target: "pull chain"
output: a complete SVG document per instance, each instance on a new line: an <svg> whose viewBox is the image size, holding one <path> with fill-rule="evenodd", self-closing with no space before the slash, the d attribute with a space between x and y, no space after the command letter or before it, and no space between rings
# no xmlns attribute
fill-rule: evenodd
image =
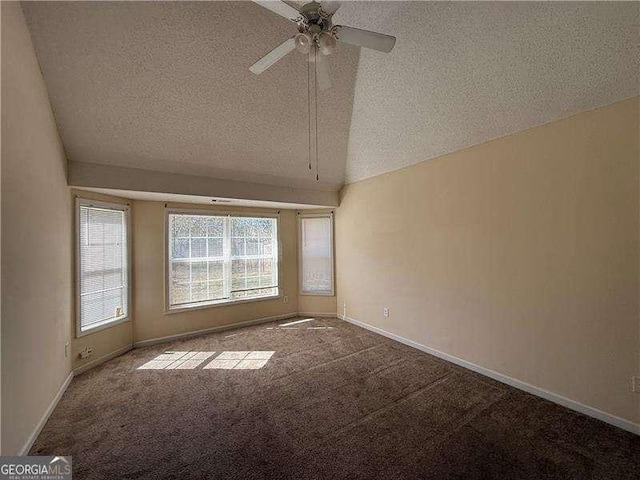
<svg viewBox="0 0 640 480"><path fill-rule="evenodd" d="M315 60L315 66L314 64L315 74L314 84L315 90L315 144L316 166L316 181L319 181L319 174L318 135L318 109L317 105L318 93L318 76L317 72L318 68L318 48L316 47L314 48Z"/></svg>
<svg viewBox="0 0 640 480"><path fill-rule="evenodd" d="M319 181L319 166L318 143L318 93L318 75L317 71L318 53L318 47L313 44L309 52L307 74L308 72L308 124L309 128L308 137L308 168L312 171L312 150L315 152L316 173L316 181ZM313 77L313 90L311 84L311 69L310 65L312 60L312 54L314 62ZM313 93L314 113L312 122L312 89ZM315 131L312 138L312 123ZM312 143L314 145L312 149Z"/></svg>
<svg viewBox="0 0 640 480"><path fill-rule="evenodd" d="M310 171L312 169L311 158L311 133L312 135L311 126L311 80L310 61L311 59L309 55L307 64L308 64L308 97L308 150L309 148L308 155L308 167Z"/></svg>

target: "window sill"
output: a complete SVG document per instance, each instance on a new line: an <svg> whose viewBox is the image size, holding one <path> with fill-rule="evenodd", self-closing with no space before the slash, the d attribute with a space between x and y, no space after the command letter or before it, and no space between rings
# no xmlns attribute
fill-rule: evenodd
<svg viewBox="0 0 640 480"><path fill-rule="evenodd" d="M315 296L334 297L336 293L332 292L300 292L299 295L302 296Z"/></svg>
<svg viewBox="0 0 640 480"><path fill-rule="evenodd" d="M76 333L76 338L80 338L115 326L124 323L131 321L129 316L114 320L104 321L87 328Z"/></svg>
<svg viewBox="0 0 640 480"><path fill-rule="evenodd" d="M187 305L173 308L165 308L164 315L169 315L186 312L218 307L231 306L239 304L273 300L279 299L283 297L282 293L277 295L274 295L248 299L241 299L230 301L217 301L200 304L191 304L191 306Z"/></svg>

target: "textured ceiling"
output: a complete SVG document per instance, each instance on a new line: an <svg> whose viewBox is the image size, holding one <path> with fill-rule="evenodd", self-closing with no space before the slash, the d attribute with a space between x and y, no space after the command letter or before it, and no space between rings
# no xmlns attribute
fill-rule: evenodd
<svg viewBox="0 0 640 480"><path fill-rule="evenodd" d="M330 60L334 87L319 96L320 183L316 185L315 174L308 170L307 68L304 55L294 52L258 77L247 70L256 60L296 32L295 25L252 2L24 2L23 6L68 158L72 161L131 167L299 188L338 189L343 183L355 79L359 49L345 44Z"/></svg>
<svg viewBox="0 0 640 480"><path fill-rule="evenodd" d="M389 56L363 49L360 57L349 144L346 179L351 182L400 168L463 148L639 94L640 3L595 2L591 3L517 2L387 2L367 5L345 4L335 17L338 23L345 21L397 36L396 48Z"/></svg>
<svg viewBox="0 0 640 480"><path fill-rule="evenodd" d="M68 157L72 161L140 168L299 188L336 189L345 181L356 181L639 94L639 3L517 2L345 2L333 20L398 36L395 50L389 55L344 45L331 60L334 88L320 96L320 184L308 170L306 64L295 52L260 76L250 74L247 67L294 32L290 23L250 2L158 3L27 3L23 5Z"/></svg>

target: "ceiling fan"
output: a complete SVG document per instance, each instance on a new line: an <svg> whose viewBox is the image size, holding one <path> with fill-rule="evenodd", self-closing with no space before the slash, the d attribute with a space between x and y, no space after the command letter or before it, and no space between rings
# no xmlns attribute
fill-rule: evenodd
<svg viewBox="0 0 640 480"><path fill-rule="evenodd" d="M333 25L332 17L342 4L337 1L310 2L297 9L281 0L252 0L257 4L289 20L297 25L298 33L285 41L268 53L249 68L251 72L257 75L265 71L293 50L297 50L308 57L307 79L308 83L308 107L309 131L308 142L309 147L308 166L312 171L312 158L315 158L316 170L316 181L319 181L318 152L318 89L325 90L331 87L328 64L324 57L333 53L336 47L336 42L342 42L387 53L395 47L396 38L392 36L342 25Z"/></svg>
<svg viewBox="0 0 640 480"><path fill-rule="evenodd" d="M297 24L298 34L294 35L272 50L250 67L250 71L255 74L260 74L296 48L300 53L307 54L311 63L317 62L319 89L324 90L331 86L326 62L322 62L322 57L334 53L336 46L336 41L389 53L394 47L396 38L392 36L347 26L337 25L332 25L332 17L341 6L341 2L335 1L312 2L304 4L299 10L280 0L252 0L257 4Z"/></svg>

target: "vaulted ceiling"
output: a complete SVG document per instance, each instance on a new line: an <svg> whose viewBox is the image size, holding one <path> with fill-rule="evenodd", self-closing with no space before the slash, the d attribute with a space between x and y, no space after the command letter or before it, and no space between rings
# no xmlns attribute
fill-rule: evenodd
<svg viewBox="0 0 640 480"><path fill-rule="evenodd" d="M333 21L398 36L395 50L389 55L344 45L331 58L333 88L319 95L320 183L308 169L307 64L296 51L258 77L248 72L248 66L296 31L292 23L250 2L68 2L22 3L68 158L73 162L127 167L301 189L336 190L345 183L360 180L638 94L640 65L638 24L640 7L638 3L376 2L345 2Z"/></svg>
<svg viewBox="0 0 640 480"><path fill-rule="evenodd" d="M297 32L294 24L251 2L25 2L23 6L69 161L86 162L299 188L338 189L343 182L359 48L342 45L331 62L333 88L319 95L319 120L320 182L316 184L315 173L308 170L307 57L294 52L257 77L248 68L267 52Z"/></svg>
<svg viewBox="0 0 640 480"><path fill-rule="evenodd" d="M346 3L338 13L373 30L384 29L397 37L396 47L388 58L367 50L361 52L356 85L345 180L352 182L400 168L464 148L640 94L640 3L598 2L391 2L362 5Z"/></svg>

